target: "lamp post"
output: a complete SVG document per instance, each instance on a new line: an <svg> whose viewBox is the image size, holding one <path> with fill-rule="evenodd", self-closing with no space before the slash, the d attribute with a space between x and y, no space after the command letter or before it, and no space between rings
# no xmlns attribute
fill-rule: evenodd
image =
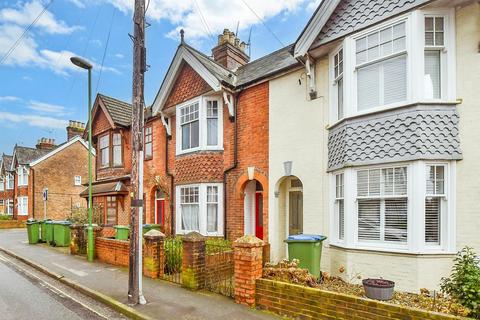
<svg viewBox="0 0 480 320"><path fill-rule="evenodd" d="M93 262L94 258L94 242L92 222L92 214L93 216L92 207L92 135L91 128L92 130L91 107L92 102L91 93L91 76L92 64L85 60L81 58L77 57L71 57L71 62L75 65L83 69L88 70L88 137L89 143L88 166L88 179L89 183L88 188L88 224L87 231L88 237L87 254L87 258L89 262Z"/></svg>

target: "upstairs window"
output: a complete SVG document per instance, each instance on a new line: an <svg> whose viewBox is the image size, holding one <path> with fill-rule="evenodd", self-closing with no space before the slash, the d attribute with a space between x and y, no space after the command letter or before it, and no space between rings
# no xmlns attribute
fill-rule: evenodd
<svg viewBox="0 0 480 320"><path fill-rule="evenodd" d="M336 99L337 115L337 119L340 119L344 117L344 90L343 71L344 67L343 66L343 47L334 56L334 80L336 87Z"/></svg>
<svg viewBox="0 0 480 320"><path fill-rule="evenodd" d="M151 159L153 156L153 135L152 126L149 126L145 128L144 145L145 154L144 155L145 159Z"/></svg>
<svg viewBox="0 0 480 320"><path fill-rule="evenodd" d="M28 186L28 179L29 173L28 168L27 168L24 166L19 166L17 170L18 176L18 186Z"/></svg>
<svg viewBox="0 0 480 320"><path fill-rule="evenodd" d="M200 127L199 122L200 115L199 108L199 103L194 103L194 104L186 106L180 109L180 119L182 142L182 150L186 150L198 148L199 146Z"/></svg>
<svg viewBox="0 0 480 320"><path fill-rule="evenodd" d="M74 178L74 186L81 186L82 184L82 177L78 175L77 174Z"/></svg>
<svg viewBox="0 0 480 320"><path fill-rule="evenodd" d="M221 149L223 141L222 104L221 99L201 97L185 104L181 106L177 107L177 116L179 120L177 122L177 154L202 150L217 150Z"/></svg>
<svg viewBox="0 0 480 320"><path fill-rule="evenodd" d="M377 107L407 100L407 63L406 40L406 24L404 21L370 33L356 40L356 49L355 53L356 57L357 83L357 110L360 111L371 109Z"/></svg>
<svg viewBox="0 0 480 320"><path fill-rule="evenodd" d="M14 187L14 178L13 174L9 173L7 173L6 178L6 189L9 190L13 189Z"/></svg>
<svg viewBox="0 0 480 320"><path fill-rule="evenodd" d="M444 17L434 16L436 17L426 16L425 19L425 57L424 61L425 65L425 77L424 81L425 89L425 97L428 99L440 99L442 94L441 89L441 64L442 54L445 48L445 39L444 35L445 31L445 21Z"/></svg>
<svg viewBox="0 0 480 320"><path fill-rule="evenodd" d="M407 239L407 219L408 209L407 186L407 167L397 167L396 168L370 169L357 171L357 189L358 211L358 240L361 242L383 242L406 243Z"/></svg>
<svg viewBox="0 0 480 320"><path fill-rule="evenodd" d="M111 166L110 165L110 156L109 158L110 153L109 149L110 145L110 138L109 134L104 136L100 137L99 145L100 151L100 160L101 166L102 168Z"/></svg>
<svg viewBox="0 0 480 320"><path fill-rule="evenodd" d="M113 160L113 166L119 167L118 166L123 166L122 155L122 137L120 133L114 133L113 136L113 144L112 148Z"/></svg>

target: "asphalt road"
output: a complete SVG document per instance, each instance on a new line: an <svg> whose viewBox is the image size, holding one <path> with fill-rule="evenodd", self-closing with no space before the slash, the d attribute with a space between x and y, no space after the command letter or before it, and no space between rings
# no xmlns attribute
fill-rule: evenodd
<svg viewBox="0 0 480 320"><path fill-rule="evenodd" d="M7 255L0 253L0 320L29 320L33 319L38 320L71 320L90 319L94 320L101 319L128 319L102 304L90 298L85 296L74 290Z"/></svg>

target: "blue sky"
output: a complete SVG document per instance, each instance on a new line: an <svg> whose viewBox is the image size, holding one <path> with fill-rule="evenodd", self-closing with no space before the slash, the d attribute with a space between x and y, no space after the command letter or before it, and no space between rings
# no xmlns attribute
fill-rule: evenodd
<svg viewBox="0 0 480 320"><path fill-rule="evenodd" d="M54 138L58 144L66 140L65 126L68 120L86 121L87 73L72 66L68 59L73 55L83 56L94 63L93 84L94 93L101 92L126 101L131 101L132 43L128 35L132 29L132 16L133 0L55 0L7 58L3 59L9 49L50 0L0 0L0 59L5 60L0 65L0 152L10 154L14 144L33 146L40 137ZM147 30L147 63L151 66L146 74L145 95L147 104L152 103L179 42L178 30L184 27L186 41L209 55L217 37L225 27L234 30L239 24L239 37L246 42L251 28L252 59L258 58L283 46L260 21L257 14L284 45L292 43L298 36L318 4L318 0L151 0L146 19L151 25ZM101 77L100 72L104 52L106 52ZM106 47L109 31L110 37Z"/></svg>

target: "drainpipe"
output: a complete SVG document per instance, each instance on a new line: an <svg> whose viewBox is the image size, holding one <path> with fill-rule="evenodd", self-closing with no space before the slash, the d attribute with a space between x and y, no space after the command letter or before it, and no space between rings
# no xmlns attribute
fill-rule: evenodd
<svg viewBox="0 0 480 320"><path fill-rule="evenodd" d="M32 218L35 219L35 183L34 185L35 177L35 172L34 168L30 168L31 172L32 179L31 179L32 201Z"/></svg>
<svg viewBox="0 0 480 320"><path fill-rule="evenodd" d="M224 191L224 238L227 239L227 174L236 168L238 163L238 143L237 139L238 133L238 125L237 121L238 107L238 103L240 95L242 91L241 91L235 96L234 111L234 115L232 119L234 122L234 158L233 165L228 168L224 171L223 177Z"/></svg>
<svg viewBox="0 0 480 320"><path fill-rule="evenodd" d="M170 177L170 199L169 203L171 216L171 235L173 236L175 233L175 227L174 210L173 212L174 206L174 198L175 200L174 193L174 178L173 174L169 171L169 164L168 166L169 160L169 146L169 139L171 142L171 134L170 136L166 130L165 133L166 140L165 149L165 170L168 177Z"/></svg>

